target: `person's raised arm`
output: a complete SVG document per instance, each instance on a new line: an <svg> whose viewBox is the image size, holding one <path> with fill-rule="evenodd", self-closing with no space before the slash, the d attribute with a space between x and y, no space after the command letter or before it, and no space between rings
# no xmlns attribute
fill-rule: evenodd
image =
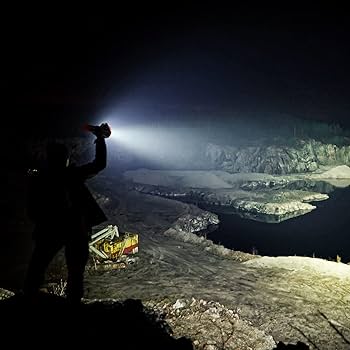
<svg viewBox="0 0 350 350"><path fill-rule="evenodd" d="M107 159L107 152L105 138L109 137L111 132L108 124L102 124L98 127L92 127L94 128L89 130L96 136L95 145L95 157L93 161L78 167L75 170L78 176L86 179L94 176L106 167Z"/></svg>

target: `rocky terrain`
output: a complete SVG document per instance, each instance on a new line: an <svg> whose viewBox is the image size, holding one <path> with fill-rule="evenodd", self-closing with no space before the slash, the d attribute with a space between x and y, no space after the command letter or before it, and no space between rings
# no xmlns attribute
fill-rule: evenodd
<svg viewBox="0 0 350 350"><path fill-rule="evenodd" d="M334 187L338 187L337 181L340 181L339 187L344 187L346 182L350 182L350 168L345 165L328 168L323 168L318 171L309 174L275 175L256 173L240 173L232 174L222 171L174 171L141 169L124 172L124 176L130 183L130 187L142 193L146 193L185 201L199 205L214 206L220 210L224 208L250 219L272 223L276 223L308 213L316 208L315 202L329 199L328 193L320 193L319 191L331 192Z"/></svg>
<svg viewBox="0 0 350 350"><path fill-rule="evenodd" d="M234 251L217 245L193 233L216 221L216 216L191 205L177 201L129 190L126 184L115 185L110 178L93 184L96 193L105 193L98 198L109 215L110 222L117 224L121 229L140 233L140 250L137 262L123 269L100 272L89 269L86 276L86 296L88 300L103 299L124 300L128 298L141 300L143 304L162 314L176 336L185 336L190 338L196 349L274 349L278 342L295 344L299 341L305 343L312 349L349 349L350 325L350 265L313 258L293 257L268 258Z"/></svg>
<svg viewBox="0 0 350 350"><path fill-rule="evenodd" d="M275 349L280 341L287 344L305 343L311 349L350 349L350 265L307 257L265 257L231 250L207 240L203 232L219 222L217 216L196 206L201 199L210 200L218 205L241 203L241 207L251 203L264 213L277 210L285 210L283 203L295 202L312 206L315 200L325 200L327 192L338 181L349 181L344 177L339 178L333 166L313 173L309 176L296 174L279 176L268 174L235 174L222 170L195 172L188 176L182 172L153 172L149 170L140 170L127 173L125 181L111 175L100 175L89 183L94 193L110 220L96 230L108 224L117 224L121 231L138 232L140 240L137 260L123 269L102 271L95 270L92 258L86 271L85 303L104 302L119 303L129 299L141 301L144 308L155 313L167 324L175 338L185 337L190 339L195 349ZM2 260L7 267L4 273L8 276L22 278L28 262L23 259L12 259L11 251L29 240L31 227L21 212L11 221L11 243L7 242L8 254L3 253ZM57 282L57 278L66 279L63 256L59 254L48 270L49 282ZM190 195L196 198L192 204L177 200ZM1 290L1 299L9 299L11 291ZM16 198L17 208L21 207L21 195ZM342 167L338 172L347 174L347 168ZM337 163L341 158L333 157ZM265 203L276 203L272 207Z"/></svg>
<svg viewBox="0 0 350 350"><path fill-rule="evenodd" d="M205 157L213 169L222 170L232 173L249 172L257 173L280 174L305 173L314 171L323 166L336 165L341 164L350 165L350 145L339 146L332 144L325 144L315 140L312 139L308 140L299 140L292 145L271 145L251 147L244 147L222 146L214 144L208 144L205 150Z"/></svg>

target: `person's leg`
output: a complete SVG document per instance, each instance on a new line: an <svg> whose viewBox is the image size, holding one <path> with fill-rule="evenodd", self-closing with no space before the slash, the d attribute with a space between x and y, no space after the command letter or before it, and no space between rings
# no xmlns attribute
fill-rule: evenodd
<svg viewBox="0 0 350 350"><path fill-rule="evenodd" d="M30 297L35 295L38 293L40 286L44 281L45 276L45 272L49 264L56 254L62 248L63 244L60 240L54 239L50 239L50 237L41 237L37 239L29 266L28 268L23 290L24 294ZM50 234L47 231L46 234Z"/></svg>
<svg viewBox="0 0 350 350"><path fill-rule="evenodd" d="M74 303L80 303L81 299L83 296L83 289L84 273L86 264L88 260L89 251L88 244L88 235L84 232L78 233L73 231L71 236L66 244L66 248L65 252L68 271L67 290L67 298L69 302Z"/></svg>

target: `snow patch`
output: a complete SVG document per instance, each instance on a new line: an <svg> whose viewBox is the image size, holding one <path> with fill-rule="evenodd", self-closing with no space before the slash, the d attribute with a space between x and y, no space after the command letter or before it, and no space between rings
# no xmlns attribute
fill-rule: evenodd
<svg viewBox="0 0 350 350"><path fill-rule="evenodd" d="M327 179L350 179L350 167L349 167L346 165L340 165L342 166L337 166L320 174L316 174L312 176L312 178Z"/></svg>
<svg viewBox="0 0 350 350"><path fill-rule="evenodd" d="M350 279L350 266L345 264L330 261L317 258L305 257L292 256L288 256L274 257L265 256L260 258L255 259L244 262L244 264L256 267L271 268L281 268L289 270L294 271L319 274L324 275L331 276L343 279Z"/></svg>

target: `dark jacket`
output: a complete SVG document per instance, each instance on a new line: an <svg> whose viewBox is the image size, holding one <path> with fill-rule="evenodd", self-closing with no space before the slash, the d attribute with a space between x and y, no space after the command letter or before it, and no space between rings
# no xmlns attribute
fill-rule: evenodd
<svg viewBox="0 0 350 350"><path fill-rule="evenodd" d="M28 213L30 218L38 225L57 225L73 219L84 223L87 228L97 225L107 220L105 215L91 194L85 184L86 180L94 176L106 167L106 146L104 138L97 138L95 142L96 146L95 158L92 162L79 166L71 166L61 169L52 169L48 168L32 178L28 194Z"/></svg>

